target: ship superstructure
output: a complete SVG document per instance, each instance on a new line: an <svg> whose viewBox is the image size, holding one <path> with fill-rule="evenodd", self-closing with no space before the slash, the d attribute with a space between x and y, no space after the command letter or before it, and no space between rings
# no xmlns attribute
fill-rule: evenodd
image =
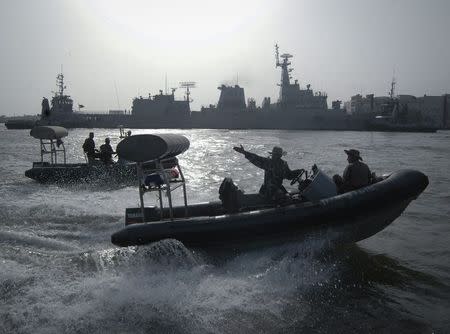
<svg viewBox="0 0 450 334"><path fill-rule="evenodd" d="M300 111L313 109L322 110L327 110L327 93L319 92L314 93L310 84L306 84L306 89L301 89L297 79L296 79L292 85L290 73L294 70L290 67L291 63L290 60L293 56L290 54L286 53L279 55L279 47L276 43L275 47L276 67L281 67L281 75L279 96L277 104L284 110L291 110L295 109Z"/></svg>
<svg viewBox="0 0 450 334"><path fill-rule="evenodd" d="M145 98L141 96L137 98L133 99L132 108L132 116L141 119L157 119L169 117L189 117L190 113L190 108L189 93L187 93L187 98L184 100L176 100L174 95L176 88L172 88L171 94L164 94L161 89L158 94L152 96L150 94Z"/></svg>
<svg viewBox="0 0 450 334"><path fill-rule="evenodd" d="M218 103L217 108L227 112L235 110L243 110L246 108L245 97L244 89L238 85L232 86L221 85L218 88L221 92Z"/></svg>
<svg viewBox="0 0 450 334"><path fill-rule="evenodd" d="M62 113L66 114L69 113L73 113L73 101L69 95L64 95L64 91L66 87L64 84L64 77L63 73L57 74L56 83L58 89L54 94L51 101L52 106L51 111L53 114L58 113Z"/></svg>

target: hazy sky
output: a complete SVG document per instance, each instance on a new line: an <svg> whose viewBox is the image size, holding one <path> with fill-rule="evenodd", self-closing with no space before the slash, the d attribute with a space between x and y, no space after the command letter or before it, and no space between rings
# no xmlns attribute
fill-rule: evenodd
<svg viewBox="0 0 450 334"><path fill-rule="evenodd" d="M40 103L43 96L51 97L51 91L56 90L55 79L62 65L66 80L67 91L77 103L85 105L87 110L130 109L133 97L158 93L158 89L164 89L166 72L169 87L177 87L179 81L196 81L198 86L192 93L194 111L202 106L217 103L219 92L216 87L222 83L234 84L238 76L239 84L245 88L246 98L255 97L258 106L265 95L276 101L280 70L275 68L274 43L279 43L281 53L293 54L293 77L298 78L302 87L311 82L313 89L327 91L329 98L328 103L335 99L347 100L356 93L386 95L394 69L398 84L398 94L439 95L450 92L450 0L380 0L376 1L354 0L281 0L277 1L235 0L220 1L178 0L163 1L141 0L116 1L112 0L16 0L12 1L0 0L0 38L1 44L0 81L1 115L35 114L40 112ZM175 92L177 98L183 98L182 89Z"/></svg>

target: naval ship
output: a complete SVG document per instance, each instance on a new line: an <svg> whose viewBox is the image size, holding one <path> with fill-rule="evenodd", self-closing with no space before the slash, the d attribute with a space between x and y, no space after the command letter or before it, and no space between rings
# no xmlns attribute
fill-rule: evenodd
<svg viewBox="0 0 450 334"><path fill-rule="evenodd" d="M279 97L275 103L270 103L270 97L265 97L261 107L256 107L255 99L249 99L246 105L244 89L238 85L232 86L221 85L218 89L220 90L220 96L217 105L202 107L200 111L191 111L189 105L190 100L188 93L184 101L175 101L173 97L161 94L153 98L143 99L142 97L133 100L132 117L130 127L165 128L201 128L224 129L299 129L322 130L362 130L364 125L364 119L346 114L344 110L340 108L340 101L334 101L330 110L327 106L327 94L322 92L314 92L308 83L303 90L297 80L291 83L291 61L292 55L286 53L279 55L279 45L275 45L276 67L281 69L281 75ZM157 103L156 99L168 101L164 104Z"/></svg>
<svg viewBox="0 0 450 334"><path fill-rule="evenodd" d="M264 98L260 107L256 106L255 99L249 98L246 104L244 88L237 85L233 86L219 85L220 95L217 105L210 105L193 112L190 107L190 89L195 88L195 82L181 82L179 86L185 89L185 96L182 101L175 98L175 88L169 93L161 91L157 95L140 96L133 99L131 113L122 112L103 114L82 113L73 110L73 101L70 96L65 94L64 76L61 72L57 77L57 89L51 101L52 106L48 111L43 108L39 121L22 121L21 128L31 128L35 125L57 125L69 128L114 128L118 127L137 128L170 128L253 129L288 129L311 130L364 130L387 131L430 131L427 127L409 126L402 123L399 111L392 107L396 105L392 92L391 102L386 110L390 110L390 114L386 113L377 118L372 113L358 113L350 114L341 108L341 100L333 101L331 110L328 106L326 93L312 90L310 83L302 88L297 80L291 81L291 60L293 56L287 53L280 54L278 45L275 45L275 68L281 68L278 100L272 104L269 96ZM20 122L16 120L14 124L16 128ZM9 129L11 124L6 123ZM431 131L437 131L434 127Z"/></svg>
<svg viewBox="0 0 450 334"><path fill-rule="evenodd" d="M93 127L108 128L117 127L124 122L124 115L116 114L106 114L84 113L79 111L75 111L73 107L73 98L65 93L66 86L64 82L64 73L59 73L56 78L56 84L57 88L51 100L51 107L48 106L48 101L44 96L42 103L41 113L39 116L27 117L19 117L5 122L5 126L9 129L30 129L36 126L43 126L48 125L61 126L67 128L95 128Z"/></svg>
<svg viewBox="0 0 450 334"><path fill-rule="evenodd" d="M414 116L412 115L413 111L408 110L408 103L402 103L399 97L395 93L395 89L396 81L394 76L391 82L390 90L388 94L388 98L381 104L378 112L371 118L366 121L366 129L372 131L403 132L436 132L439 128L432 124L425 123L420 112L416 112ZM373 99L373 95L369 96Z"/></svg>

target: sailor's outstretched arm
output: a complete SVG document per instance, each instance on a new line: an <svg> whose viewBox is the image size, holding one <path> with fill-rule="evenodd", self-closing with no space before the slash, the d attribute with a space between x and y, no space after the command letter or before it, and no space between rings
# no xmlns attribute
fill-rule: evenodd
<svg viewBox="0 0 450 334"><path fill-rule="evenodd" d="M239 153L243 154L247 153L246 152L243 146L241 144L240 146L236 146L232 148Z"/></svg>
<svg viewBox="0 0 450 334"><path fill-rule="evenodd" d="M269 159L264 157L258 156L259 155L244 150L243 146L241 144L240 147L236 146L233 149L238 152L242 154L253 164L258 167L262 169L264 169L268 168L268 161Z"/></svg>

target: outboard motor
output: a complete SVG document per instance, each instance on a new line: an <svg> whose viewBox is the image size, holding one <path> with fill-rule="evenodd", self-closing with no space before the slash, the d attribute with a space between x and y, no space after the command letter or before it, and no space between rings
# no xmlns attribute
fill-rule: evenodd
<svg viewBox="0 0 450 334"><path fill-rule="evenodd" d="M242 191L238 189L238 188L234 183L232 179L227 177L223 181L220 186L219 191L219 197L222 202L222 205L226 213L235 213L239 211L240 205L239 200L239 196L242 195Z"/></svg>

